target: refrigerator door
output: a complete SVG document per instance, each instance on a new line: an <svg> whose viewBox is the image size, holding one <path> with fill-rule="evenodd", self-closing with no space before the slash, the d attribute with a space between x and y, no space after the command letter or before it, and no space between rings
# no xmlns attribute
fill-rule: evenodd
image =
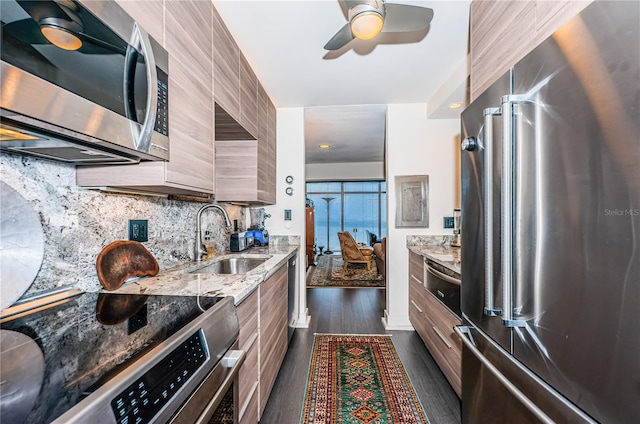
<svg viewBox="0 0 640 424"><path fill-rule="evenodd" d="M640 2L596 2L560 29L514 67L514 93L523 96L514 106L514 151L513 280L512 302L514 317L525 324L513 330L513 355L527 367L598 421L610 423L637 423L640 416L640 334L638 327L640 313L640 108Z"/></svg>
<svg viewBox="0 0 640 424"><path fill-rule="evenodd" d="M511 351L511 331L503 326L499 316L502 302L501 261L501 173L502 159L500 100L502 96L511 92L511 73L507 72L469 106L464 111L461 116L461 131L463 142L463 151L461 155L461 245L462 267L461 306L463 315L489 335L506 350Z"/></svg>
<svg viewBox="0 0 640 424"><path fill-rule="evenodd" d="M573 423L594 424L595 422L545 383L506 353L481 331L472 326L456 326L455 330L463 342L463 369L462 424L504 424Z"/></svg>

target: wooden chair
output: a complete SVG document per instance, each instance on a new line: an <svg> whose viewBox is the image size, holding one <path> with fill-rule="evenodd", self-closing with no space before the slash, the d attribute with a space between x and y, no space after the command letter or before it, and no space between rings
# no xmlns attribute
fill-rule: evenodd
<svg viewBox="0 0 640 424"><path fill-rule="evenodd" d="M338 236L343 260L344 262L343 269L346 269L350 263L363 263L367 265L367 269L370 270L373 256L373 249L369 247L359 247L353 237L349 232L338 232Z"/></svg>

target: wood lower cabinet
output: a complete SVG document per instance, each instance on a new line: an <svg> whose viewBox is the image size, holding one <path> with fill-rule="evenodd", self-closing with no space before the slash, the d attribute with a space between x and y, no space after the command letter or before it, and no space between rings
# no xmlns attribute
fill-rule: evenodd
<svg viewBox="0 0 640 424"><path fill-rule="evenodd" d="M254 424L259 421L274 384L288 347L287 330L287 293L288 269L286 262L278 271L265 281L250 295L237 306L237 313L240 326L239 343L239 348L246 352L246 358L239 372L239 421L243 424L249 423Z"/></svg>
<svg viewBox="0 0 640 424"><path fill-rule="evenodd" d="M453 327L462 323L460 319L452 313L434 296L426 289L424 279L424 268L423 259L420 255L410 252L409 267L409 319L445 376L457 394L461 397L462 347L462 341L454 332Z"/></svg>
<svg viewBox="0 0 640 424"><path fill-rule="evenodd" d="M240 327L240 331L238 343L240 349L246 351L246 356L245 361L239 371L239 386L238 390L239 394L239 418L241 423L257 422L258 412L259 370L259 290L256 290L237 306L236 310ZM255 417L254 421L249 417Z"/></svg>
<svg viewBox="0 0 640 424"><path fill-rule="evenodd" d="M260 396L259 400L260 406L260 416L263 411L285 355L288 347L287 330L287 298L288 288L287 281L288 277L287 266L285 265L266 281L260 285Z"/></svg>

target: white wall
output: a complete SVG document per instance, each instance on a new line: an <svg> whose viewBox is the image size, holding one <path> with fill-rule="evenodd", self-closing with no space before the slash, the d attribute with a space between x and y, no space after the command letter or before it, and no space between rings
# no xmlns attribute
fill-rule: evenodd
<svg viewBox="0 0 640 424"><path fill-rule="evenodd" d="M296 309L298 313L297 327L306 327L308 321L306 315L306 284L305 277L306 273L304 249L305 237L305 173L304 108L279 108L277 112L277 131L276 204L264 208L271 216L264 225L272 235L295 235L300 236L301 247L298 256L298 292L296 296ZM289 175L293 176L294 181L291 185L295 193L291 196L286 194L285 189L289 186L284 179ZM284 221L284 209L292 209L292 221Z"/></svg>
<svg viewBox="0 0 640 424"><path fill-rule="evenodd" d="M342 163L320 164L308 164L305 166L306 172L306 181L342 181L365 180L380 180L384 179L384 162L364 162L360 163Z"/></svg>
<svg viewBox="0 0 640 424"><path fill-rule="evenodd" d="M387 109L386 167L388 199L388 231L386 260L388 285L387 294L387 307L384 320L387 329L412 329L408 317L408 251L406 247L406 235L434 235L451 234L452 230L443 228L443 216L452 216L454 207L459 206L459 139L460 125L458 119L427 119L427 104L390 104ZM429 175L429 228L395 228L396 196L394 177L406 175Z"/></svg>

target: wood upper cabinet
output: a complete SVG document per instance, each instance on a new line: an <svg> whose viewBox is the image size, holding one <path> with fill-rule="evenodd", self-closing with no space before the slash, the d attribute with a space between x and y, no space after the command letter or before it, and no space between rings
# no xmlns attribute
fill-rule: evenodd
<svg viewBox="0 0 640 424"><path fill-rule="evenodd" d="M199 1L181 2L166 2L167 48L170 60L170 70L169 81L170 85L169 104L170 138L171 145L169 162L167 166L167 182L198 187L213 192L214 176L214 115L213 90L213 43L211 30L213 7L211 3Z"/></svg>
<svg viewBox="0 0 640 424"><path fill-rule="evenodd" d="M164 31L164 13L163 0L116 0L117 3L131 16L158 42L162 45L165 46Z"/></svg>
<svg viewBox="0 0 640 424"><path fill-rule="evenodd" d="M262 84L258 80L258 99L257 103L258 123L258 129L257 138L260 140L266 140L268 132L268 112L270 100Z"/></svg>
<svg viewBox="0 0 640 424"><path fill-rule="evenodd" d="M243 54L240 55L240 124L254 137L259 138L258 131L258 82L255 74Z"/></svg>
<svg viewBox="0 0 640 424"><path fill-rule="evenodd" d="M216 170L215 175L216 199L220 201L237 201L258 204L274 204L276 200L276 110L251 66L240 50L214 7L213 31L214 37L214 88L216 108L216 123L215 132L216 148L215 154Z"/></svg>
<svg viewBox="0 0 640 424"><path fill-rule="evenodd" d="M160 32L158 26L165 22L164 45L169 54L169 118L170 158L168 162L144 162L137 165L98 167L77 167L77 183L81 186L108 186L171 194L210 196L214 193L214 147L213 56L213 38L212 33L213 7L210 2L196 1L164 2L164 13L159 13L156 2L147 2L151 13L147 14L145 8L132 2L122 2L134 18L154 28L153 32Z"/></svg>
<svg viewBox="0 0 640 424"><path fill-rule="evenodd" d="M264 138L255 137L236 121L220 106L216 104L216 116L215 137L216 141L215 156L216 165L215 170L216 192L216 199L220 201L235 201L256 204L274 204L276 200L276 110L265 92L262 100L258 87L258 97L259 101L257 112L258 123L263 122L263 129L258 124L258 133L264 131Z"/></svg>
<svg viewBox="0 0 640 424"><path fill-rule="evenodd" d="M266 164L268 177L267 182L267 192L266 194L267 202L272 203L276 203L276 190L277 186L276 182L277 156L277 110L269 98L268 107L268 113L267 144L268 146L267 151Z"/></svg>
<svg viewBox="0 0 640 424"><path fill-rule="evenodd" d="M237 121L241 121L240 112L240 51L234 40L214 6L213 11L213 35L214 57L214 95L216 103L222 107L229 115Z"/></svg>
<svg viewBox="0 0 640 424"><path fill-rule="evenodd" d="M568 0L548 1L502 1L476 0L471 3L470 11L471 99L475 99L499 77L557 29L587 6L591 1Z"/></svg>

